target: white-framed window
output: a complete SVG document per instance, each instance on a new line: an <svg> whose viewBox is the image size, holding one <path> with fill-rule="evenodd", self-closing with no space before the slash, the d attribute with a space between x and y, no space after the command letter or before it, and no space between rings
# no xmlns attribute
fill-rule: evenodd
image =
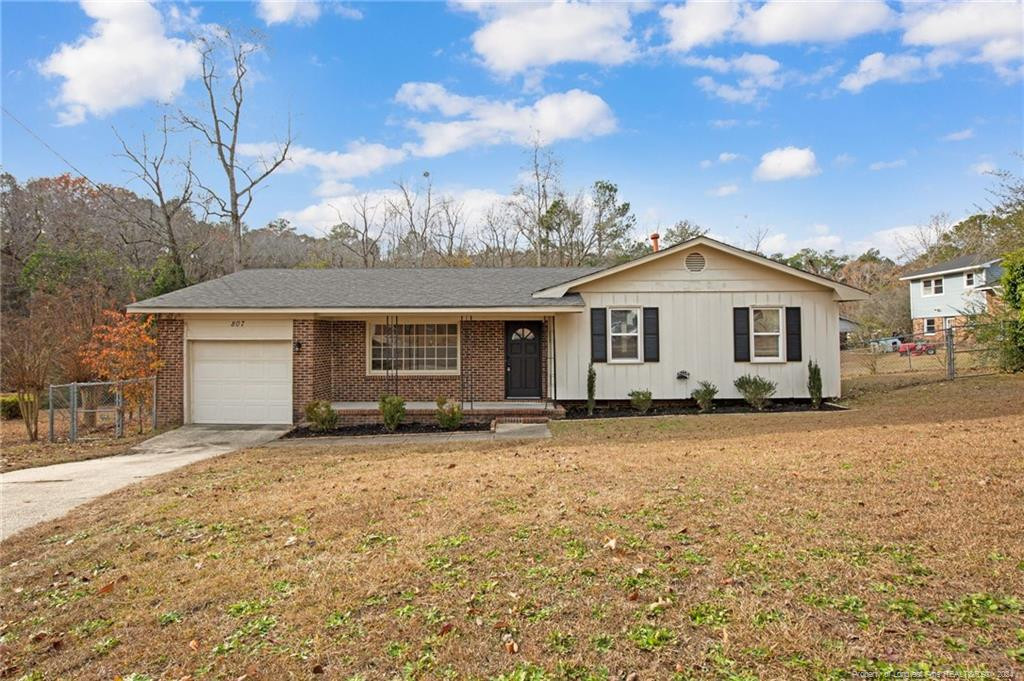
<svg viewBox="0 0 1024 681"><path fill-rule="evenodd" d="M409 374L459 374L460 341L459 324L455 322L446 322L403 324L389 324L374 322L367 324L368 374L382 374L392 371Z"/></svg>
<svg viewBox="0 0 1024 681"><path fill-rule="evenodd" d="M941 295L943 292L943 278L936 278L934 279L926 279L922 281L922 295L925 296Z"/></svg>
<svg viewBox="0 0 1024 681"><path fill-rule="evenodd" d="M936 331L936 320L933 318L927 318L924 322L924 332L927 334L934 334Z"/></svg>
<svg viewBox="0 0 1024 681"><path fill-rule="evenodd" d="M640 351L641 317L639 308L630 307L628 308L608 308L608 314L609 362L641 362Z"/></svg>
<svg viewBox="0 0 1024 681"><path fill-rule="evenodd" d="M751 359L755 362L762 362L783 361L783 309L776 307L751 307Z"/></svg>
<svg viewBox="0 0 1024 681"><path fill-rule="evenodd" d="M966 287L971 287L975 286L975 272L965 272L964 277L964 282Z"/></svg>

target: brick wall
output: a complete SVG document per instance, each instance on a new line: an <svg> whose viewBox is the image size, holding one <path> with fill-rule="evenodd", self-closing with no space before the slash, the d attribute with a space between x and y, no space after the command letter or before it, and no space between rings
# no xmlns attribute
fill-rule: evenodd
<svg viewBox="0 0 1024 681"><path fill-rule="evenodd" d="M157 419L159 427L179 425L183 422L184 406L184 321L171 315L156 315L156 333L158 354L162 364L157 373Z"/></svg>
<svg viewBox="0 0 1024 681"><path fill-rule="evenodd" d="M313 400L332 400L331 379L331 348L332 322L324 320L293 320L293 419L297 422L304 418L303 413L306 405Z"/></svg>
<svg viewBox="0 0 1024 681"><path fill-rule="evenodd" d="M332 326L330 358L331 370L331 399L337 401L376 401L382 393L395 391L408 401L432 401L439 397L467 400L471 397L480 401L499 401L505 399L505 322L500 320L465 321L461 323L461 376L429 375L422 376L402 375L398 377L396 390L394 377L366 374L366 321L329 321ZM542 334L542 394L546 394L547 381L546 360L546 326Z"/></svg>

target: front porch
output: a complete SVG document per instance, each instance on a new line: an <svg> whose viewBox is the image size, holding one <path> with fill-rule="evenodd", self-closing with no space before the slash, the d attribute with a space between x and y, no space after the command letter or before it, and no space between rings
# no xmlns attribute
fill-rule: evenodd
<svg viewBox="0 0 1024 681"><path fill-rule="evenodd" d="M504 422L537 423L564 417L565 409L551 401L516 400L496 401L467 401L461 403L465 422L477 423ZM381 419L377 403L369 401L353 401L349 402L332 402L331 406L339 413L341 425L359 425L369 423L379 423ZM435 420L436 403L425 401L406 401L406 420L410 422L431 422Z"/></svg>

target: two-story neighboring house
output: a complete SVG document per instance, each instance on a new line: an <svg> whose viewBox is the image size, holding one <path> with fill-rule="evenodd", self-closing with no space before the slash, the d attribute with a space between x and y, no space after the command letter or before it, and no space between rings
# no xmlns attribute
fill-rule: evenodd
<svg viewBox="0 0 1024 681"><path fill-rule="evenodd" d="M997 291L1002 272L999 258L976 254L958 257L903 276L901 280L908 281L914 335L940 335L945 328L962 326L969 316L988 309Z"/></svg>

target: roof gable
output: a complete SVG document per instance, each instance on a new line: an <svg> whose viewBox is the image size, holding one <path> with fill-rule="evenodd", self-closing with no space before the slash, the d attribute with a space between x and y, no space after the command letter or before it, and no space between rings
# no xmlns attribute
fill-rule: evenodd
<svg viewBox="0 0 1024 681"><path fill-rule="evenodd" d="M981 254L967 254L945 261L936 264L926 268L905 274L899 280L908 280L915 279L930 275L942 275L985 268L1002 260L1002 258L988 256Z"/></svg>
<svg viewBox="0 0 1024 681"><path fill-rule="evenodd" d="M622 264L599 270L537 291L534 296L540 298L558 298L575 291L587 284L618 275L633 269L650 265L670 256L674 256L694 247L699 246L718 251L743 261L779 273L800 279L832 290L837 300L860 300L868 298L868 293L856 288L819 275L812 274L705 236L700 236Z"/></svg>

